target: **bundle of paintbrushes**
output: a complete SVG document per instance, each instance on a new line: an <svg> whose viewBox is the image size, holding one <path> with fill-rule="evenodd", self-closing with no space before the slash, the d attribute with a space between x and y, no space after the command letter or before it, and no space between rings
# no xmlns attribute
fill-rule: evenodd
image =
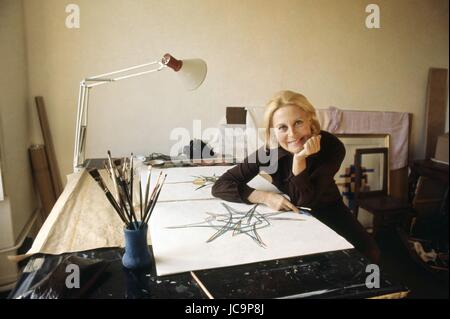
<svg viewBox="0 0 450 319"><path fill-rule="evenodd" d="M149 172L144 194L141 180L138 174L138 182L139 194L135 196L136 189L133 185L136 183L133 157L133 153L128 161L125 157L121 166L116 166L111 157L110 151L108 151L108 160L105 164L105 168L112 182L113 188L112 192L108 187L97 169L93 169L89 171L90 175L94 178L104 193L118 215L128 229L139 229L147 225L153 210L155 206L167 175L162 178L162 171L159 175L156 184L150 193L151 171L151 167ZM137 197L139 197L139 202L135 205L132 203L137 202Z"/></svg>

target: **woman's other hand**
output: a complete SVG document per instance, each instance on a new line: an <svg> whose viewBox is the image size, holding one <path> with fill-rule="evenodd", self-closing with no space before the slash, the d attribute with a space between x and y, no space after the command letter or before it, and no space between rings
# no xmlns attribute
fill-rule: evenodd
<svg viewBox="0 0 450 319"><path fill-rule="evenodd" d="M265 198L263 203L267 206L277 211L290 211L299 212L299 209L294 205L286 198L282 195L276 193L268 192L265 194Z"/></svg>

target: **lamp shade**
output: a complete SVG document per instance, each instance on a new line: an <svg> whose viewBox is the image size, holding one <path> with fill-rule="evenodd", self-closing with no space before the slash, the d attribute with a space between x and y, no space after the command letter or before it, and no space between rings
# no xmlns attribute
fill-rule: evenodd
<svg viewBox="0 0 450 319"><path fill-rule="evenodd" d="M184 87L188 90L194 90L198 88L203 82L206 76L207 72L207 67L206 62L200 59L192 59L178 60L169 54L165 54L162 60L162 63L171 68L176 72Z"/></svg>

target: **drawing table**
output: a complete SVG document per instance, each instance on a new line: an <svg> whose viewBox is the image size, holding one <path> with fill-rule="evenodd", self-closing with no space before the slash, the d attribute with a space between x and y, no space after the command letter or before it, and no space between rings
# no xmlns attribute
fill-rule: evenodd
<svg viewBox="0 0 450 319"><path fill-rule="evenodd" d="M45 281L49 274L56 271L69 257L76 257L88 261L102 261L105 265L96 277L90 272L80 273L93 280L83 284L88 288L81 297L88 298L190 298L194 299L215 298L402 298L407 295L408 289L391 278L380 269L380 288L370 288L366 287L366 278L370 273L365 270L370 262L355 249L342 250L289 258L266 261L235 266L196 271L194 276L189 272L157 277L154 266L140 271L130 271L122 267L121 259L123 254L123 248L101 248L87 251L59 255L39 254L33 255L27 262L26 266L9 298L28 297L25 293L32 287L50 284ZM94 161L90 160L87 167L103 165L103 160ZM62 278L55 277L53 285L63 286ZM70 292L64 296L70 298Z"/></svg>

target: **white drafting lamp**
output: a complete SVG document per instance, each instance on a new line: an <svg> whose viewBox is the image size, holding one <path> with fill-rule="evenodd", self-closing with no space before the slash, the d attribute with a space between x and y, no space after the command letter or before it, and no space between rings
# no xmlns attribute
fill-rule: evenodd
<svg viewBox="0 0 450 319"><path fill-rule="evenodd" d="M165 54L161 61L156 61L119 70L87 78L81 81L80 84L77 113L74 153L73 168L75 173L81 169L85 159L85 142L87 126L87 117L89 98L89 90L93 87L108 83L159 71L169 68L175 71L187 90L195 90L202 84L206 76L207 70L207 65L202 59L194 59L178 60L169 54ZM133 73L128 73L129 71L133 71Z"/></svg>

